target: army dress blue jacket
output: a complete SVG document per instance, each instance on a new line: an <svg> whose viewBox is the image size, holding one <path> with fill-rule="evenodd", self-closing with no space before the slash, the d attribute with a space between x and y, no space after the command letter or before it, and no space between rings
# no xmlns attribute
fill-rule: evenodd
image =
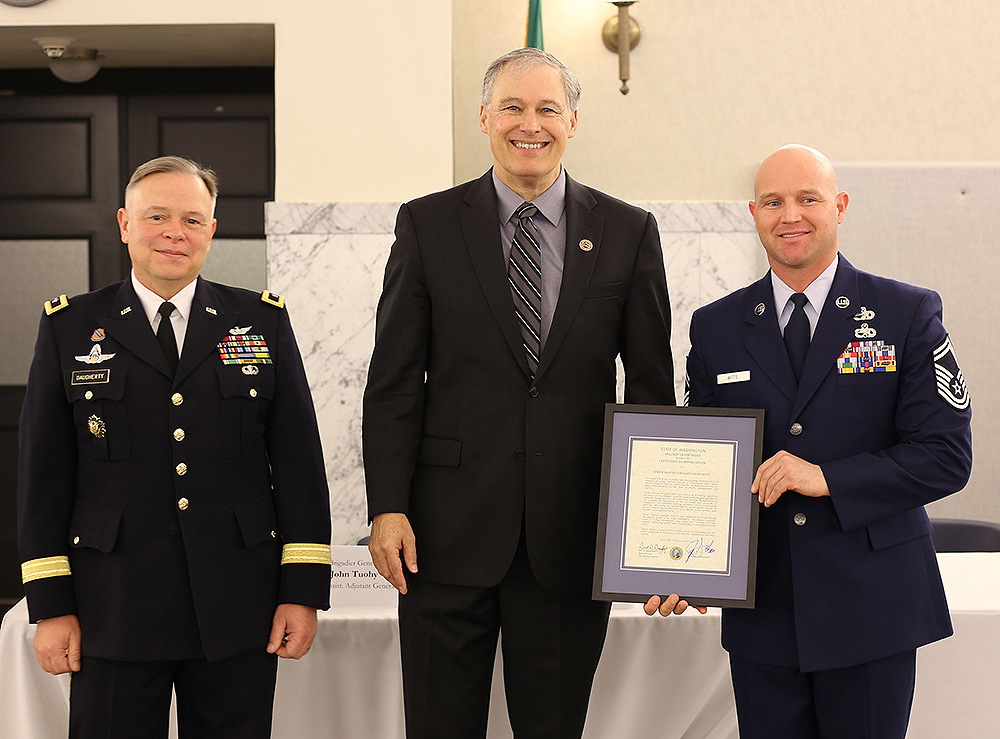
<svg viewBox="0 0 1000 739"><path fill-rule="evenodd" d="M329 607L329 497L315 414L299 351L281 298L198 279L177 373L172 376L130 280L73 298L50 301L42 318L21 417L18 517L22 573L31 621L68 614L79 616L84 655L116 660L219 659L266 645L275 608L280 602Z"/></svg>

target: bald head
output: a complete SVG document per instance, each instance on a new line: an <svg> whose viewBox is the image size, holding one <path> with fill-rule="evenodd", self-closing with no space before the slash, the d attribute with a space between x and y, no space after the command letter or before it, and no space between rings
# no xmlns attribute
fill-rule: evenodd
<svg viewBox="0 0 1000 739"><path fill-rule="evenodd" d="M781 147L773 152L764 159L758 169L754 184L755 199L760 200L762 193L761 185L772 182L776 177L787 177L808 171L816 183L822 182L834 193L839 192L835 172L831 161L822 153L814 148L797 144L789 144Z"/></svg>
<svg viewBox="0 0 1000 739"><path fill-rule="evenodd" d="M831 264L838 251L838 226L842 222L848 202L847 193L839 191L833 166L828 158L817 150L801 145L786 145L767 156L758 169L754 184L755 198L749 205L762 244L767 252L769 264L776 275L792 288L800 292Z"/></svg>

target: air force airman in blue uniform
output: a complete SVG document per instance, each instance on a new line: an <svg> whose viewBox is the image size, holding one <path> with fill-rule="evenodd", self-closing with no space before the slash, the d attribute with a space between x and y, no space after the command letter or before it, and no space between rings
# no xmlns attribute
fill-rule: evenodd
<svg viewBox="0 0 1000 739"><path fill-rule="evenodd" d="M307 651L316 632L316 609L328 607L330 547L328 492L315 416L306 377L282 297L215 284L198 277L214 232L215 175L184 159L166 157L144 164L132 177L118 221L134 267L130 279L81 296L46 301L20 425L19 534L23 576L31 620L39 622L35 648L43 668L54 673L72 671L70 736L166 737L171 690L176 690L181 737L269 737L277 656L298 658Z"/></svg>
<svg viewBox="0 0 1000 739"><path fill-rule="evenodd" d="M763 279L695 312L692 322L688 370L690 406L765 408L764 457L752 487L761 504L755 609L723 611L723 644L730 653L741 738L904 739L913 694L916 647L950 636L952 629L924 505L964 488L972 468L969 393L942 321L942 302L935 292L859 271L838 253L837 226L843 220L849 197L838 190L831 162L816 150L791 145L775 152L760 165L750 209L772 268Z"/></svg>

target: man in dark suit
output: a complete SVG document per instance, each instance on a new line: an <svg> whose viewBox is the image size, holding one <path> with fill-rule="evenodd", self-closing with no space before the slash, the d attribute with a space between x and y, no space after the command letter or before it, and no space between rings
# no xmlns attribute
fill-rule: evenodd
<svg viewBox="0 0 1000 739"><path fill-rule="evenodd" d="M299 352L281 298L208 282L198 277L215 233L216 175L186 159L165 156L140 166L131 178L117 219L133 265L130 279L69 300L63 295L45 304L20 423L19 538L30 618L38 623L34 645L42 667L53 674L71 672L70 737L166 738L172 689L176 692L181 737L269 737L277 656L298 658L307 652L316 632L316 609L328 607L330 548L328 492L314 411Z"/></svg>
<svg viewBox="0 0 1000 739"><path fill-rule="evenodd" d="M591 601L604 404L616 400L616 359L620 354L626 371L625 397L629 402L673 404L668 297L656 223L650 214L572 181L561 166L563 150L576 129L579 82L563 64L546 52L524 48L498 58L485 74L480 125L491 141L495 166L479 179L401 206L380 303L364 408L364 453L373 558L380 572L402 593L399 608L407 734L411 737L485 737L492 670L500 631L508 709L516 737L580 737L607 624L608 604Z"/></svg>
<svg viewBox="0 0 1000 739"><path fill-rule="evenodd" d="M953 633L924 505L963 488L972 464L969 395L941 317L941 300L935 292L859 271L838 254L838 229L849 203L827 158L811 148L787 145L765 159L757 174L751 211L771 269L763 279L695 312L692 322L688 370L690 405L765 408L764 457L751 488L762 504L755 609L723 611L723 643L730 655L741 737L904 739L913 694L916 648Z"/></svg>

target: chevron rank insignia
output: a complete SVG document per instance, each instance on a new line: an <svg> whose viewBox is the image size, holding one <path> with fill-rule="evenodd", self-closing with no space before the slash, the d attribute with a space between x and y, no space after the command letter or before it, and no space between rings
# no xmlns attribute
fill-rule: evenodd
<svg viewBox="0 0 1000 739"><path fill-rule="evenodd" d="M950 341L950 336L947 336L942 344L933 351L936 381L938 393L945 401L958 410L966 410L970 404L970 395L963 375L958 365L953 346Z"/></svg>
<svg viewBox="0 0 1000 739"><path fill-rule="evenodd" d="M283 308L285 300L283 296L277 295L267 290L264 290L261 295L261 300L264 302L279 308Z"/></svg>
<svg viewBox="0 0 1000 739"><path fill-rule="evenodd" d="M68 297L64 294L62 294L57 297L44 303L44 307L46 315L51 315L60 310L69 306Z"/></svg>

